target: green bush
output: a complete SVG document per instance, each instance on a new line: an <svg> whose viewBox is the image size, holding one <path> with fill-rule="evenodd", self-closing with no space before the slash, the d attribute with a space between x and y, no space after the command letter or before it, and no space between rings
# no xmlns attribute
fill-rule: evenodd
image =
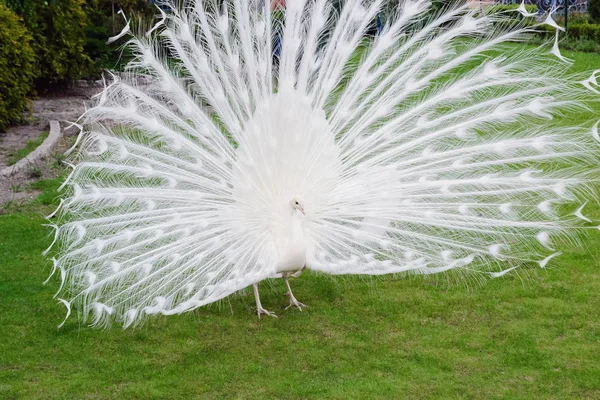
<svg viewBox="0 0 600 400"><path fill-rule="evenodd" d="M600 44L600 24L576 23L573 24L569 23L566 38L572 41L580 40L589 41L593 41L596 43ZM539 35L548 39L554 38L556 31L552 26L543 25L538 27ZM561 38L565 35L561 32Z"/></svg>
<svg viewBox="0 0 600 400"><path fill-rule="evenodd" d="M115 12L121 9L129 19L130 17L135 21L138 17L149 18L157 12L156 8L150 6L150 3L144 0L114 0L114 7L115 13L113 15L112 0L87 0L87 8L88 24L85 28L86 42L84 49L85 53L89 56L92 62L92 68L85 74L87 78L97 79L104 69L121 69L131 57L129 48L122 49L116 44L107 44L107 40L120 32L125 25L124 19Z"/></svg>
<svg viewBox="0 0 600 400"><path fill-rule="evenodd" d="M5 131L8 126L21 120L23 115L29 109L29 102L26 97L31 92L33 80L35 75L34 70L35 54L30 45L31 37L19 17L0 2L0 131Z"/></svg>
<svg viewBox="0 0 600 400"><path fill-rule="evenodd" d="M556 33L556 29L553 27L545 24L536 27L536 31L538 35L539 36L546 39L554 39ZM560 32L561 36L565 34L561 33Z"/></svg>
<svg viewBox="0 0 600 400"><path fill-rule="evenodd" d="M567 35L565 37L564 33L560 33L560 48L577 51L592 52L600 52L600 25L596 24L583 23L571 24L569 22ZM553 27L545 25L537 27L538 37L542 40L553 40L557 31Z"/></svg>
<svg viewBox="0 0 600 400"><path fill-rule="evenodd" d="M600 44L600 24L568 24L568 37L574 39L587 39L595 41Z"/></svg>
<svg viewBox="0 0 600 400"><path fill-rule="evenodd" d="M588 0L588 6L587 10L590 16L593 20L594 22L599 23L600 23L600 0Z"/></svg>
<svg viewBox="0 0 600 400"><path fill-rule="evenodd" d="M36 56L38 75L36 82L36 87L43 89L61 82L80 77L84 72L90 68L91 60L84 52L84 46L86 42L85 31L87 20L85 9L85 0L5 0L8 5L23 18L25 24L33 36L33 46Z"/></svg>
<svg viewBox="0 0 600 400"><path fill-rule="evenodd" d="M600 53L600 42L588 39L571 39L567 38L561 41L560 44L561 49L583 52L596 53Z"/></svg>
<svg viewBox="0 0 600 400"><path fill-rule="evenodd" d="M568 24L576 24L593 23L593 21L589 15L583 12L575 11L577 12L569 12L568 20ZM560 11L556 14L555 14L553 18L560 26L564 26L564 13Z"/></svg>
<svg viewBox="0 0 600 400"><path fill-rule="evenodd" d="M122 9L126 15L130 16L134 14L140 13L144 14L156 12L157 10L152 6L148 0L88 0L88 4L93 5L97 9L103 11L104 15L109 16L113 10L113 3L115 12Z"/></svg>

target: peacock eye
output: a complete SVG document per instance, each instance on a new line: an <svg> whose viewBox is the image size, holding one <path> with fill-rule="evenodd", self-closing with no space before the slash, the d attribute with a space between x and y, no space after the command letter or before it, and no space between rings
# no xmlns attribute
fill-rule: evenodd
<svg viewBox="0 0 600 400"><path fill-rule="evenodd" d="M298 205L298 202L296 200L295 204Z"/></svg>

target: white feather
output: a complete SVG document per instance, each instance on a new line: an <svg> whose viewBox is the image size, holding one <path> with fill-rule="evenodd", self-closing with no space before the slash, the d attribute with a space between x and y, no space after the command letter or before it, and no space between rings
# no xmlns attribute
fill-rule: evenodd
<svg viewBox="0 0 600 400"><path fill-rule="evenodd" d="M538 14L534 12L532 13L527 12L525 5L525 1L523 0L517 10L525 17L532 17L537 15Z"/></svg>
<svg viewBox="0 0 600 400"><path fill-rule="evenodd" d="M586 206L587 202L587 201L579 207L574 214L576 216L580 219L585 221L588 222L592 222L592 220L587 217L585 217L582 213L583 208Z"/></svg>
<svg viewBox="0 0 600 400"><path fill-rule="evenodd" d="M305 261L307 268L333 274L441 273L453 269L499 277L536 257L572 233L575 218L561 219L554 210L592 190L587 171L597 168L598 124L590 131L558 126L550 119L578 107L581 94L563 73L565 67L545 51L504 44L523 39L529 30L508 30L497 24L499 15L483 15L465 6L432 15L428 1L403 1L378 37L367 41L365 35L384 2L346 1L338 15L330 0L289 1L283 22L273 20L269 1L231 0L215 8L198 0L162 17L146 35L132 36L128 43L135 57L124 78L105 87L95 106L84 113L74 169L62 187L67 191L57 213L55 270L61 270L61 302L98 326L108 326L113 319L134 327L150 315L182 313L217 300ZM304 198L305 216L290 213L290 201L295 195ZM273 65L273 43L281 33L281 53ZM582 83L592 89L597 83L594 75ZM118 37L129 34L129 21ZM542 268L556 253L539 262ZM560 28L549 16L545 23ZM561 58L556 37L554 53Z"/></svg>

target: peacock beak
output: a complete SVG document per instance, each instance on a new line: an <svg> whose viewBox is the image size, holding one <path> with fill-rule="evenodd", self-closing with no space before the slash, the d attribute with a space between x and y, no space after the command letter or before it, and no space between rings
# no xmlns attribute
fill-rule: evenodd
<svg viewBox="0 0 600 400"><path fill-rule="evenodd" d="M303 213L301 214L305 215L305 212L303 208L299 208L299 210Z"/></svg>

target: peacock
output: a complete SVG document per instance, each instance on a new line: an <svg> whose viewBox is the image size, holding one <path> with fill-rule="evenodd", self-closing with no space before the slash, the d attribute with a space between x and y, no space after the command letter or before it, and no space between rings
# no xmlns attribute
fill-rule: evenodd
<svg viewBox="0 0 600 400"><path fill-rule="evenodd" d="M518 10L500 12L461 5L441 8L427 0L401 0L390 9L382 0L293 0L275 7L270 0L189 0L164 3L149 26L129 20L118 36L133 55L123 74L114 74L77 123L82 130L68 158L72 169L61 188L62 196L58 209L49 218L55 237L48 251L61 281L56 298L67 307L67 317L76 309L80 320L93 326L138 326L150 316L180 314L217 301L253 285L257 315L277 316L261 305L258 283L271 278L284 279L291 308L306 307L293 294L289 281L306 269L325 274L438 274L452 271L460 277L498 277L521 268L543 267L560 254L560 246L576 242L578 229L592 222L584 213L587 199L594 199L599 144L598 123L591 128L563 125L557 117L580 111L589 92L599 93L596 73L584 80L567 75L569 61L558 50L559 27L549 14L541 23L533 22L523 3ZM533 46L523 43L544 24L556 28L555 45Z"/></svg>

